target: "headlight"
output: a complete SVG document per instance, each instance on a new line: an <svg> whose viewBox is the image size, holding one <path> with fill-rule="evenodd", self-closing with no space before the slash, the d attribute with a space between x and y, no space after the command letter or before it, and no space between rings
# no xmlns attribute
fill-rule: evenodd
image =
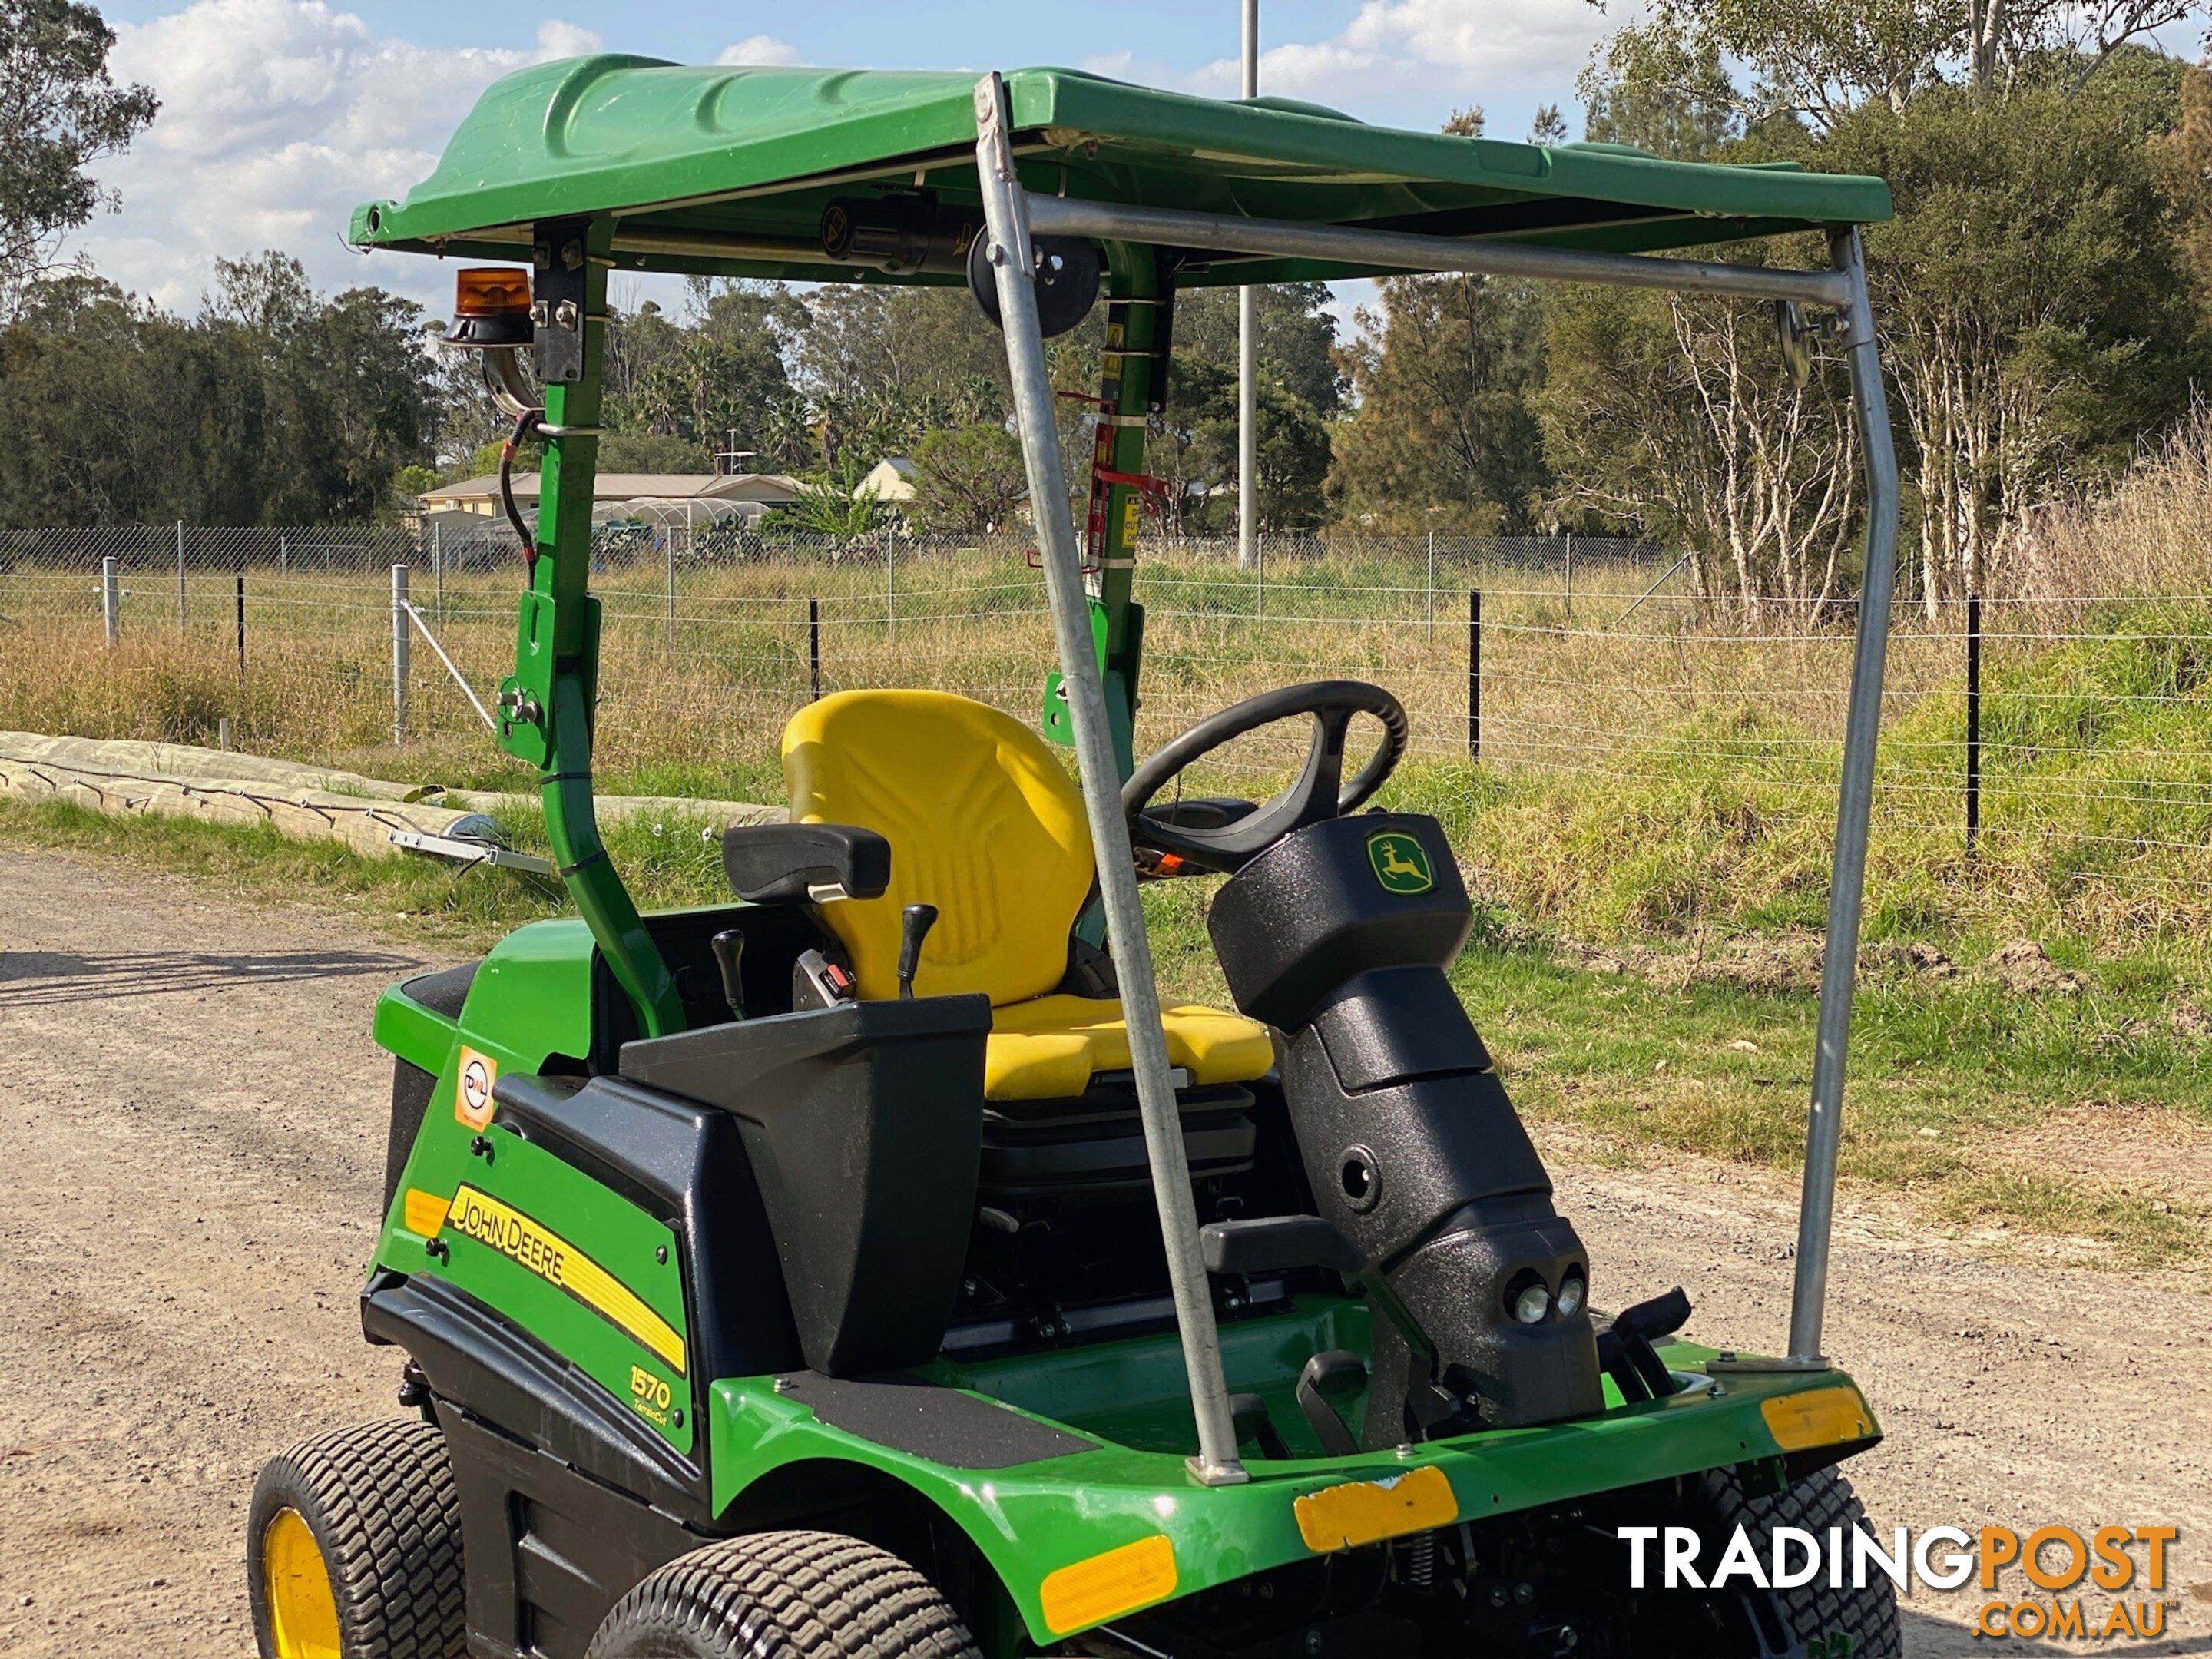
<svg viewBox="0 0 2212 1659"><path fill-rule="evenodd" d="M1562 1280L1556 1298L1558 1315L1564 1319L1571 1318L1582 1310L1586 1297L1586 1283L1579 1273L1571 1271Z"/></svg>
<svg viewBox="0 0 2212 1659"><path fill-rule="evenodd" d="M1533 1325L1542 1322L1549 1310L1551 1304L1550 1291L1540 1280L1533 1280L1515 1292L1510 1302L1510 1310L1516 1321L1525 1325Z"/></svg>

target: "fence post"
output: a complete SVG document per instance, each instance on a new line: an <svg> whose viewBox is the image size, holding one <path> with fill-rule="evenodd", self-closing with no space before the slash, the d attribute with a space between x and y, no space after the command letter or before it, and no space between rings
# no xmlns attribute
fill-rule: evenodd
<svg viewBox="0 0 2212 1659"><path fill-rule="evenodd" d="M433 526L431 549L433 562L434 598L437 620L440 629L442 633L447 624L444 601L441 537L441 526Z"/></svg>
<svg viewBox="0 0 2212 1659"><path fill-rule="evenodd" d="M1468 744L1470 760L1479 760L1481 732L1480 665L1481 592L1470 588L1468 641Z"/></svg>
<svg viewBox="0 0 2212 1659"><path fill-rule="evenodd" d="M239 682L242 696L246 672L246 577L241 570L234 575L236 649Z"/></svg>
<svg viewBox="0 0 2212 1659"><path fill-rule="evenodd" d="M1967 612L1965 790L1966 854L1970 862L1977 857L1980 811L1981 599L1978 593L1968 596Z"/></svg>
<svg viewBox="0 0 2212 1659"><path fill-rule="evenodd" d="M810 664L810 701L818 701L821 696L821 647L819 626L818 599L810 598L808 604L809 657Z"/></svg>
<svg viewBox="0 0 2212 1659"><path fill-rule="evenodd" d="M896 639L895 581L895 555L896 535L896 531L886 531L884 540L886 574L886 615L887 637Z"/></svg>
<svg viewBox="0 0 2212 1659"><path fill-rule="evenodd" d="M1573 598L1573 586L1572 583L1573 566L1572 562L1573 548L1572 535L1570 530L1565 533L1565 601L1566 609L1571 614Z"/></svg>
<svg viewBox="0 0 2212 1659"><path fill-rule="evenodd" d="M101 586L106 646L111 649L117 644L119 634L119 590L116 557L109 556L101 558Z"/></svg>
<svg viewBox="0 0 2212 1659"><path fill-rule="evenodd" d="M1426 585L1425 588L1427 629L1430 635L1433 639L1435 617L1435 532L1431 530L1427 536L1426 561Z"/></svg>
<svg viewBox="0 0 2212 1659"><path fill-rule="evenodd" d="M178 617L180 634L187 627L187 604L185 526L180 519L176 524L176 549Z"/></svg>
<svg viewBox="0 0 2212 1659"><path fill-rule="evenodd" d="M410 660L410 625L408 606L409 566L400 562L391 568L392 642L392 729L394 744L403 743L406 738Z"/></svg>
<svg viewBox="0 0 2212 1659"><path fill-rule="evenodd" d="M289 535L280 533L279 544L279 575L283 576L289 574Z"/></svg>
<svg viewBox="0 0 2212 1659"><path fill-rule="evenodd" d="M1253 554L1252 565L1255 579L1255 620L1264 619L1264 536L1255 530L1252 536Z"/></svg>
<svg viewBox="0 0 2212 1659"><path fill-rule="evenodd" d="M678 584L676 545L672 528L671 533L665 538L666 606L666 638L668 649L672 657L677 647ZM690 506L687 501L687 515Z"/></svg>

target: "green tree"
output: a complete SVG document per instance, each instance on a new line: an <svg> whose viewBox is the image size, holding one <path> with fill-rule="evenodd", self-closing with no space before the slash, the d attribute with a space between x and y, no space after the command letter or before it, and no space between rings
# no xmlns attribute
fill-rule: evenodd
<svg viewBox="0 0 2212 1659"><path fill-rule="evenodd" d="M1258 358L1289 392L1324 418L1336 414L1342 403L1346 382L1336 358L1338 323L1327 283L1313 282L1260 286L1257 290ZM1238 362L1238 290L1233 288L1198 288L1178 292L1176 301L1173 341L1178 364L1194 357L1234 374Z"/></svg>
<svg viewBox="0 0 2212 1659"><path fill-rule="evenodd" d="M1499 529L1517 533L1530 529L1549 482L1540 427L1528 399L1544 374L1540 315L1536 295L1528 284L1483 276L1454 276L1388 277L1380 283L1380 308L1358 313L1361 336L1342 355L1355 391L1357 410L1339 428L1329 490L1343 514L1374 528L1401 533L1438 527L1480 533Z"/></svg>
<svg viewBox="0 0 2212 1659"><path fill-rule="evenodd" d="M1002 425L980 422L932 431L915 450L915 495L908 512L919 528L942 533L978 534L1007 525L1027 488L1023 454L1018 441Z"/></svg>
<svg viewBox="0 0 2212 1659"><path fill-rule="evenodd" d="M25 286L50 269L61 238L115 199L91 175L95 162L120 152L152 119L159 105L150 88L114 85L107 64L116 37L94 8L65 0L0 0L0 320L15 313Z"/></svg>
<svg viewBox="0 0 2212 1659"><path fill-rule="evenodd" d="M2206 368L2203 311L2161 182L2157 140L2179 119L2179 65L2138 47L2114 52L2082 88L2051 77L1988 100L1954 88L1923 92L1900 117L1871 107L1839 124L1820 151L1823 165L1887 178L1899 210L1894 222L1869 229L1869 275L1917 487L1918 584L1929 603L1986 586L2008 551L2008 532L2035 505L2113 477L2143 437L2179 416Z"/></svg>

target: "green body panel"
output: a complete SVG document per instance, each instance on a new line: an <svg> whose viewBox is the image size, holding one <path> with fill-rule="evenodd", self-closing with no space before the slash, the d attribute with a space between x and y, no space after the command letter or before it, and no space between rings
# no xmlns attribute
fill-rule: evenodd
<svg viewBox="0 0 2212 1659"><path fill-rule="evenodd" d="M489 87L457 131L435 170L404 199L358 208L350 234L356 244L513 258L532 222L559 215L620 214L623 234L713 234L759 244L732 253L617 247L622 269L945 283L829 264L818 249L819 217L830 198L878 185L910 188L918 170L950 198L975 202L973 71L904 72L680 65L606 54L529 67ZM1025 183L1079 198L1313 222L1413 221L1459 212L1475 216L1447 233L1506 235L1522 241L1630 252L1692 246L1808 227L1886 220L1892 211L1887 185L1871 178L1666 161L1613 145L1543 147L1372 126L1313 106L1273 100L1232 102L1141 88L1066 69L1030 68L1005 76ZM1353 270L1277 259L1186 272L1185 281L1270 281Z"/></svg>
<svg viewBox="0 0 2212 1659"><path fill-rule="evenodd" d="M375 1266L412 1274L423 1267L422 1236L404 1227L405 1195L410 1188L449 1200L473 1163L468 1148L477 1132L456 1115L460 1048L464 1044L485 1058L499 1076L538 1073L555 1054L580 1059L589 1053L592 1030L592 967L595 944L589 928L579 920L562 918L527 924L501 940L478 966L458 1024L411 1001L398 987L386 991L378 1006L374 1030L378 1044L436 1077L428 1109L404 1169L373 1260Z"/></svg>
<svg viewBox="0 0 2212 1659"><path fill-rule="evenodd" d="M433 1259L416 1243L412 1273L443 1278L488 1304L562 1356L640 1413L679 1452L690 1452L696 1426L684 1408L691 1395L689 1376L583 1299L459 1226L448 1224L438 1235L447 1249L445 1260ZM487 1153L465 1156L460 1181L439 1193L448 1200L462 1184L507 1205L588 1259L667 1322L689 1349L680 1263L672 1231L558 1158L495 1126L486 1134ZM663 1388L639 1384L638 1372Z"/></svg>
<svg viewBox="0 0 2212 1659"><path fill-rule="evenodd" d="M805 1405L775 1392L770 1378L726 1380L714 1384L709 1437L717 1512L769 1471L816 1459L858 1462L913 1487L961 1526L1000 1577L1033 1638L1043 1644L1066 1634L1046 1625L1040 1588L1053 1571L1161 1533L1176 1552L1177 1597L1310 1557L1293 1508L1297 1498L1346 1481L1387 1480L1426 1464L1443 1470L1464 1520L1499 1516L1644 1482L1774 1458L1781 1453L1759 1410L1762 1399L1849 1382L1842 1372L1740 1375L1658 1401L1613 1408L1592 1419L1428 1443L1405 1458L1391 1454L1248 1461L1249 1485L1200 1488L1188 1477L1189 1408L1173 1334L961 1368L939 1366L939 1380L960 1383L1107 1442L1094 1450L994 1470L959 1469L892 1450L819 1422ZM1258 1387L1296 1452L1301 1427L1290 1393L1298 1364L1318 1346L1346 1345L1364 1317L1354 1304L1340 1304L1223 1329L1231 1389ZM1182 1438L1144 1448L1106 1438L1112 1425L1152 1440L1172 1416ZM1699 1365L1712 1351L1679 1346L1662 1352L1677 1371ZM1158 1402L1172 1384L1179 1409L1143 1423L1146 1401ZM1036 1407L1047 1397L1062 1402L1057 1413Z"/></svg>

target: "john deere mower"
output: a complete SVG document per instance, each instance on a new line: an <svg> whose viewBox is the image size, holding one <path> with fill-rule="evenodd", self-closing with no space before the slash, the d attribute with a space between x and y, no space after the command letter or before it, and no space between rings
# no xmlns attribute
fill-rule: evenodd
<svg viewBox="0 0 2212 1659"><path fill-rule="evenodd" d="M1613 145L1538 147L1376 128L1304 103L1206 101L1054 69L972 76L672 65L603 56L527 69L489 90L422 185L356 213L355 243L463 259L452 349L480 351L488 383L546 457L535 521L514 510L524 590L497 741L541 771L548 836L576 915L522 927L474 965L410 980L381 1000L374 1038L395 1056L385 1218L361 1304L366 1338L396 1349L404 1416L312 1437L270 1462L252 1498L246 1553L258 1639L270 1659L740 1656L1889 1656L1899 1650L1890 1589L1762 1571L1663 1579L1652 1538L1719 1557L1741 1528L1761 1564L1778 1526L1830 1539L1863 1518L1835 1465L1880 1437L1860 1390L1820 1352L1829 1223L1898 497L1856 227L1890 212L1879 179L1669 161ZM1790 356L1824 348L1846 359L1867 461L1866 545L1789 1352L1761 1357L1684 1341L1689 1298L1584 1247L1444 972L1470 932L1470 900L1435 820L1370 806L1407 744L1407 714L1387 689L1342 680L1279 689L1211 717L1138 763L1133 744L1145 618L1132 597L1146 421L1161 409L1177 293L1194 285L1457 271L1671 289L1771 304ZM608 277L625 270L966 286L1003 331L1058 657L1036 722L933 690L847 691L801 708L781 733L790 819L723 835L729 903L641 916L595 831L591 764L601 618L586 590ZM1160 1003L1138 883L1200 875L1218 879L1207 925L1235 1009ZM1086 525L1069 501L1042 343L1106 305ZM1243 733L1288 720L1310 734L1294 781L1263 802L1186 793L1177 781ZM1690 261L1669 250L1805 231L1826 235L1825 269Z"/></svg>

